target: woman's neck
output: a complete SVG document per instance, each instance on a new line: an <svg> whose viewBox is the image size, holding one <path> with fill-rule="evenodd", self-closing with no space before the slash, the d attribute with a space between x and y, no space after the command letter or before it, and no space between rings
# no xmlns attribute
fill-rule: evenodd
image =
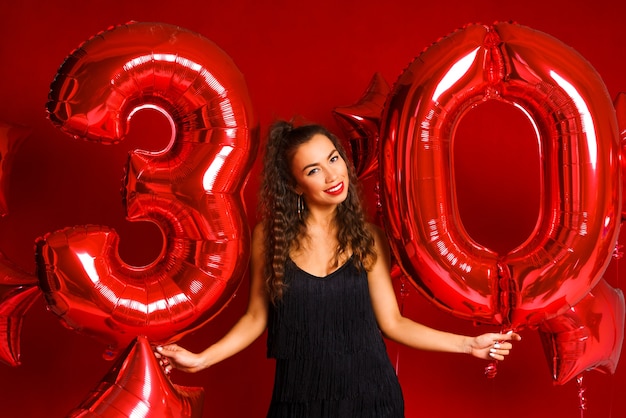
<svg viewBox="0 0 626 418"><path fill-rule="evenodd" d="M332 218L324 218L322 219L311 219L307 220L307 227L305 232L298 240L298 244L290 252L290 258L302 269L314 275L322 277L327 275L335 270L346 261L349 256L349 252L339 252L339 247L336 224Z"/></svg>
<svg viewBox="0 0 626 418"><path fill-rule="evenodd" d="M305 221L307 232L310 230L317 230L336 231L336 207L333 207L325 210L315 209L311 208Z"/></svg>

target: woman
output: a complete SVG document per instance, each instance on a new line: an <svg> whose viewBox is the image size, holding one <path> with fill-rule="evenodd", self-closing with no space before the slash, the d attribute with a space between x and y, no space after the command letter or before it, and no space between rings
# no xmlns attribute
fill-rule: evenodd
<svg viewBox="0 0 626 418"><path fill-rule="evenodd" d="M470 337L435 330L403 317L399 310L390 275L390 255L385 235L379 228L366 222L356 186L356 175L338 139L320 125L294 126L287 122L277 122L271 127L264 162L264 174L260 200L262 222L255 227L252 234L250 299L246 313L223 338L200 353L193 353L175 344L157 348L157 356L168 373L173 368L188 372L197 372L223 360L247 347L268 328L268 356L276 359L275 384L268 417L404 417L403 399L396 375L387 354L382 336L417 349L469 354L482 359L503 360L520 336L514 333L503 334L491 333Z"/></svg>

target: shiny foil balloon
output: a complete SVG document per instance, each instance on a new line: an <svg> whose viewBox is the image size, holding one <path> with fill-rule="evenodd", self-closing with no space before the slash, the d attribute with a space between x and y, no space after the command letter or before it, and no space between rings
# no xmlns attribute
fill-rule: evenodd
<svg viewBox="0 0 626 418"><path fill-rule="evenodd" d="M566 383L585 371L594 370L609 374L614 374L621 354L624 337L625 315L625 303L623 291L612 288L605 280L601 280L592 291L585 296L581 301L561 315L543 322L539 327L540 334L547 360L551 366L554 383L561 385Z"/></svg>
<svg viewBox="0 0 626 418"><path fill-rule="evenodd" d="M151 418L201 418L204 399L204 389L174 385L159 366L148 340L144 337L138 337L136 341L128 347L108 373L81 404L67 416L74 418L132 418L136 417Z"/></svg>
<svg viewBox="0 0 626 418"><path fill-rule="evenodd" d="M333 109L333 115L349 139L352 160L358 177L361 181L365 178L378 172L379 127L381 114L390 89L381 74L374 74L365 92L358 102L350 106L340 107Z"/></svg>
<svg viewBox="0 0 626 418"><path fill-rule="evenodd" d="M125 264L118 255L118 234L108 227L95 225L70 227L47 234L37 242L37 272L50 309L70 327L108 342L114 349L124 347L139 334L160 343L174 340L206 323L223 308L233 295L247 269L250 236L242 196L242 190L258 147L258 128L243 76L226 53L202 36L179 27L160 23L132 23L110 29L88 40L65 60L52 84L47 107L51 121L69 135L105 144L113 144L123 140L133 114L144 107L160 111L170 122L173 134L169 145L159 152L135 150L130 153L124 181L123 200L129 221L150 221L159 226L165 240L159 257L148 265L139 267Z"/></svg>
<svg viewBox="0 0 626 418"><path fill-rule="evenodd" d="M440 307L463 318L515 328L537 324L572 307L586 295L600 279L610 260L617 238L622 206L618 131L614 108L603 81L590 64L575 51L551 36L514 23L497 23L493 25L468 25L429 47L410 64L393 87L381 120L381 182L384 217L392 249L403 270L423 293ZM494 100L516 107L526 114L535 131L540 165L540 204L536 226L524 242L507 253L499 253L476 242L467 233L459 216L453 172L456 123L473 107Z"/></svg>

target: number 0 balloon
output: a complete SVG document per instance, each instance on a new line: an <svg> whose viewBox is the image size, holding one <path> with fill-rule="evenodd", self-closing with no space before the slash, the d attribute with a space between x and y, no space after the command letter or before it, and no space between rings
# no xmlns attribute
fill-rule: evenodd
<svg viewBox="0 0 626 418"><path fill-rule="evenodd" d="M126 264L118 256L118 235L106 226L72 227L48 234L37 242L38 276L49 306L69 327L108 342L114 347L123 348L140 334L153 342L171 341L200 326L217 314L231 298L246 270L249 253L249 233L241 191L256 152L258 130L244 79L230 58L214 44L200 35L172 25L149 23L132 23L107 30L85 42L65 60L52 84L47 107L51 121L71 136L111 145L124 139L129 121L137 110L148 107L162 112L170 121L173 133L170 144L161 152L134 151L130 153L124 187L124 203L129 221L152 221L163 231L164 243L160 256L147 266L137 267Z"/></svg>
<svg viewBox="0 0 626 418"><path fill-rule="evenodd" d="M581 300L599 281L610 260L617 238L621 212L621 186L618 132L615 111L604 84L594 69L576 52L551 36L513 23L498 23L490 26L468 25L426 49L402 74L392 89L381 120L381 182L384 216L393 252L405 273L424 294L442 308L464 318L515 328L541 323L544 319L558 315ZM475 242L466 232L459 217L453 172L455 125L469 109L489 100L497 100L523 110L536 130L541 182L539 215L533 231L523 243L506 254L500 254Z"/></svg>

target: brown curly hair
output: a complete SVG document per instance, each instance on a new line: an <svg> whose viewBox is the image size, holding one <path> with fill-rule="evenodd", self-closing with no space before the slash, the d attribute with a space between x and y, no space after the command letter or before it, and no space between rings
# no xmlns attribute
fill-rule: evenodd
<svg viewBox="0 0 626 418"><path fill-rule="evenodd" d="M305 221L308 214L306 207L302 213L298 214L298 196L295 191L296 182L291 171L291 161L299 146L309 141L313 136L320 134L329 138L341 157L346 162L350 181L347 198L337 208L335 221L337 228L338 246L335 259L348 251L352 253L352 262L360 269L370 270L376 259L374 239L367 226L358 188L358 181L355 170L338 138L321 125L309 124L296 127L289 121L277 121L270 128L265 152L262 183L260 191L259 208L266 237L265 258L265 280L270 300L274 303L280 300L287 285L284 279L285 264L289 256L290 249L299 247L299 240L305 235Z"/></svg>

